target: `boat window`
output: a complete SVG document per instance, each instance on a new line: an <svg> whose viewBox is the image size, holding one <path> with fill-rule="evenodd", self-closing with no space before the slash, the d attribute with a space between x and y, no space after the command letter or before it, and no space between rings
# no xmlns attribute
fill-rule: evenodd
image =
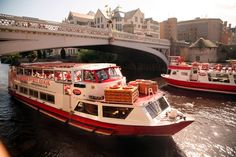
<svg viewBox="0 0 236 157"><path fill-rule="evenodd" d="M95 80L94 71L86 70L84 72L84 80L87 81L92 81L93 82L97 80Z"/></svg>
<svg viewBox="0 0 236 157"><path fill-rule="evenodd" d="M72 82L71 81L72 77L71 76L71 71L55 71L54 73L55 81Z"/></svg>
<svg viewBox="0 0 236 157"><path fill-rule="evenodd" d="M115 67L117 68L109 68L108 71L110 78L113 78L122 77L122 75L119 67Z"/></svg>
<svg viewBox="0 0 236 157"><path fill-rule="evenodd" d="M20 92L24 94L28 95L28 89L24 87L21 86L20 88Z"/></svg>
<svg viewBox="0 0 236 157"><path fill-rule="evenodd" d="M24 69L24 74L28 76L31 76L32 74L32 69Z"/></svg>
<svg viewBox="0 0 236 157"><path fill-rule="evenodd" d="M14 89L18 90L18 85L15 84L14 87Z"/></svg>
<svg viewBox="0 0 236 157"><path fill-rule="evenodd" d="M47 94L47 101L54 104L55 103L55 99L53 95Z"/></svg>
<svg viewBox="0 0 236 157"><path fill-rule="evenodd" d="M29 90L29 95L34 97L37 98L38 98L38 91L37 91L30 89Z"/></svg>
<svg viewBox="0 0 236 157"><path fill-rule="evenodd" d="M176 71L172 71L172 75L176 75L178 73Z"/></svg>
<svg viewBox="0 0 236 157"><path fill-rule="evenodd" d="M43 77L42 74L42 70L40 69L33 69L33 76L35 77L42 78Z"/></svg>
<svg viewBox="0 0 236 157"><path fill-rule="evenodd" d="M40 92L40 99L47 101L45 100L47 100L47 97L45 93Z"/></svg>
<svg viewBox="0 0 236 157"><path fill-rule="evenodd" d="M145 107L148 112L152 118L155 118L157 115L158 117L158 115L161 111L160 107L159 106L159 101L157 100L153 101L148 102L148 105Z"/></svg>
<svg viewBox="0 0 236 157"><path fill-rule="evenodd" d="M229 76L228 74L224 73L208 73L208 80L214 82L219 82L230 83Z"/></svg>
<svg viewBox="0 0 236 157"><path fill-rule="evenodd" d="M46 79L54 80L54 72L51 70L43 70L44 75Z"/></svg>
<svg viewBox="0 0 236 157"><path fill-rule="evenodd" d="M159 100L159 105L162 111L169 107L168 103L167 102L164 97L161 97Z"/></svg>
<svg viewBox="0 0 236 157"><path fill-rule="evenodd" d="M64 71L62 72L63 76L62 74L62 80L67 82L71 82L71 78L72 80L71 75L71 71Z"/></svg>
<svg viewBox="0 0 236 157"><path fill-rule="evenodd" d="M54 75L55 81L62 81L62 72L60 71L54 71Z"/></svg>
<svg viewBox="0 0 236 157"><path fill-rule="evenodd" d="M41 92L40 93L40 99L41 99L54 104L55 103L55 99L54 95L49 94Z"/></svg>
<svg viewBox="0 0 236 157"><path fill-rule="evenodd" d="M96 70L96 74L98 78L98 81L103 81L108 79L108 75L107 70L103 70L105 69L97 71Z"/></svg>
<svg viewBox="0 0 236 157"><path fill-rule="evenodd" d="M171 74L171 70L169 70L168 69L167 74Z"/></svg>
<svg viewBox="0 0 236 157"><path fill-rule="evenodd" d="M82 81L82 71L80 70L76 70L78 71L74 71L74 82L77 82Z"/></svg>
<svg viewBox="0 0 236 157"><path fill-rule="evenodd" d="M198 70L197 69L193 69L193 74L197 74L198 72Z"/></svg>
<svg viewBox="0 0 236 157"><path fill-rule="evenodd" d="M17 75L23 75L23 69L21 68L17 68Z"/></svg>
<svg viewBox="0 0 236 157"><path fill-rule="evenodd" d="M124 119L128 116L133 109L134 108L122 107L117 107L103 106L103 117L113 118Z"/></svg>
<svg viewBox="0 0 236 157"><path fill-rule="evenodd" d="M84 113L93 115L98 116L98 106L96 105L83 102L78 102L78 103L74 110L79 112L83 112Z"/></svg>

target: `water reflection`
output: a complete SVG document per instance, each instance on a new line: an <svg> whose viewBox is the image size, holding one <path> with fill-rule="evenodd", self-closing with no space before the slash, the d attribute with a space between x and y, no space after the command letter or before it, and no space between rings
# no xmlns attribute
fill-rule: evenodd
<svg viewBox="0 0 236 157"><path fill-rule="evenodd" d="M235 115L236 107L236 97L233 95L228 95L187 90L175 88L170 86L164 86L162 89L164 90L169 101L174 107L182 111L193 115L195 119L195 122L185 129L173 136L174 139L180 148L185 152L187 156L236 156L236 136L235 138L236 130L236 113Z"/></svg>
<svg viewBox="0 0 236 157"><path fill-rule="evenodd" d="M4 126L0 128L0 130L5 130L5 134L0 133L4 141L9 147L12 156L66 156L70 157L79 156L115 156L119 157L128 156L167 156L165 157L174 156L185 156L184 152L179 149L172 137L120 137L100 136L92 133L88 133L81 130L49 118L36 111L22 105L15 101L11 100L16 106L15 109L17 113L9 119L6 118Z"/></svg>
<svg viewBox="0 0 236 157"><path fill-rule="evenodd" d="M165 94L172 106L184 112L189 114L195 118L195 122L172 137L117 137L101 136L85 132L81 130L47 117L32 109L27 107L10 97L7 90L7 74L8 66L0 64L0 140L4 142L13 157L23 156L30 157L45 156L52 157L56 156L60 157L65 156L69 157L76 156L113 156L117 157L130 156L159 156L163 157L180 156L236 156L236 97L231 95L225 95L184 90L168 86L162 86L166 83L160 78L155 78Z"/></svg>

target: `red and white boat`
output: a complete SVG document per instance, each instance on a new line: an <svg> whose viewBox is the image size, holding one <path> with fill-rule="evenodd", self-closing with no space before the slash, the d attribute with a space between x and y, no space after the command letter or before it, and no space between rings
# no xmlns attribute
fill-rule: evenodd
<svg viewBox="0 0 236 157"><path fill-rule="evenodd" d="M148 80L139 80L133 81L126 85L126 78L123 77L119 67L114 64L85 64L52 62L54 63L42 63L22 64L18 66L11 66L9 73L9 91L11 95L23 103L45 114L68 124L88 131L106 135L147 135L168 136L173 135L193 122L193 118L189 117L174 109L172 109L166 99L160 91L158 91L156 82Z"/></svg>
<svg viewBox="0 0 236 157"><path fill-rule="evenodd" d="M183 62L183 58L179 56L171 56L170 59L170 64L168 68L168 74L163 74L161 75L169 85L181 88L195 90L203 91L214 92L229 94L236 94L236 65L232 63L232 64L223 67L221 64L210 65L209 63L199 63L195 62L190 65Z"/></svg>

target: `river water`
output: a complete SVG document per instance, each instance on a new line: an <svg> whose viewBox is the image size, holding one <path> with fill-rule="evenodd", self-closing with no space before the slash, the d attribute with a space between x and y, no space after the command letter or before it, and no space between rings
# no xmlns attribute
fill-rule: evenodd
<svg viewBox="0 0 236 157"><path fill-rule="evenodd" d="M134 156L147 157L183 157L187 156L192 157L206 157L210 156L225 157L231 157L236 156L236 96L199 92L179 89L165 85L164 81L160 78L154 78L158 83L162 91L166 92L166 97L173 107L191 115L195 118L195 122L172 137L115 137L103 136L85 132L81 130L45 116L36 111L24 106L19 102L10 97L7 88L7 78L8 65L0 64L0 140L7 148L11 156L16 157L76 157L130 157Z"/></svg>

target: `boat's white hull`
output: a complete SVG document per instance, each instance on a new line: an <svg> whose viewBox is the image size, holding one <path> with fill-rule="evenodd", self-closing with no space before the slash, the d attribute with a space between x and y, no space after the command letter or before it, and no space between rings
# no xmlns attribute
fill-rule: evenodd
<svg viewBox="0 0 236 157"><path fill-rule="evenodd" d="M138 136L171 136L178 132L190 124L195 120L191 118L184 119L180 119L179 121L172 122L168 122L164 125L160 125L152 126L154 125L146 126L125 125L119 124L114 124L103 122L96 120L83 117L61 110L52 107L36 101L16 93L13 91L9 90L11 95L12 95L18 100L19 100L25 104L26 104L34 109L39 110L40 112L58 120L64 122L68 122L68 124L79 128L87 131L105 135L124 135L129 136L127 135Z"/></svg>
<svg viewBox="0 0 236 157"><path fill-rule="evenodd" d="M215 84L210 82L208 83L197 81L189 81L179 80L171 78L170 77L169 75L161 75L169 85L176 87L185 89L201 91L210 92L222 93L229 94L236 94L236 86L230 85L219 84Z"/></svg>

